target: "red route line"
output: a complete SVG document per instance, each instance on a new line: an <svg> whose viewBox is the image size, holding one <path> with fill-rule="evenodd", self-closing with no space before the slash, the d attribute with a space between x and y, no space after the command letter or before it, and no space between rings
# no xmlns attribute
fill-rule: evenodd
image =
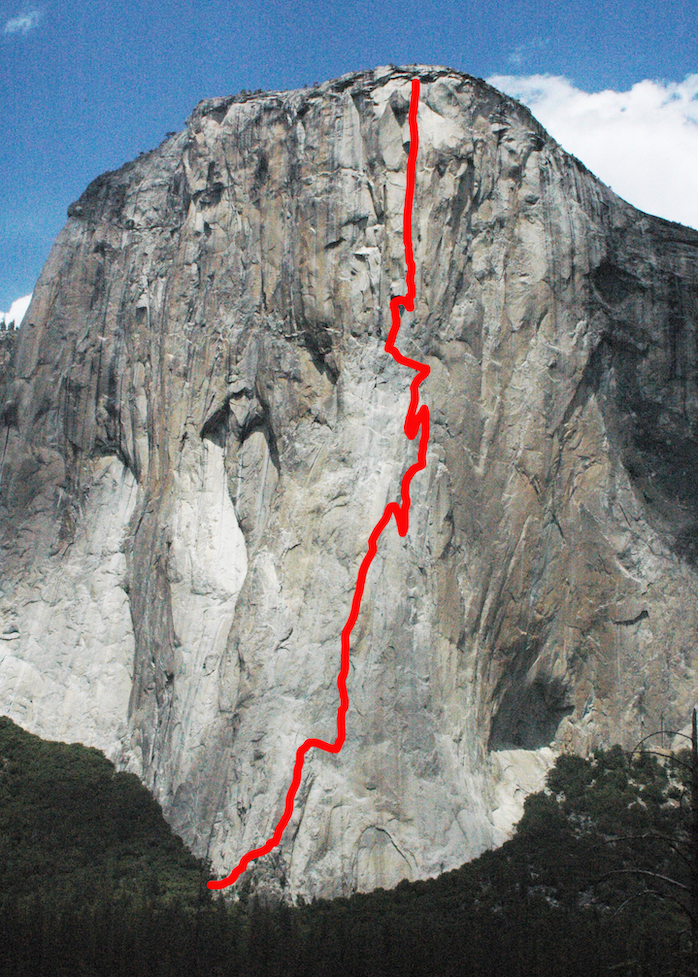
<svg viewBox="0 0 698 977"><path fill-rule="evenodd" d="M222 889L234 883L252 862L268 853L280 844L283 833L291 818L307 752L314 748L333 754L339 753L346 740L346 715L349 704L347 682L350 660L350 637L358 617L368 571L376 554L378 540L393 515L400 536L405 537L409 527L410 486L415 474L425 468L431 416L427 404L419 406L419 385L430 373L430 366L404 356L395 345L401 323L400 305L408 312L414 311L415 289L415 265L412 241L412 216L418 143L417 109L419 101L420 80L413 78L409 112L410 146L407 165L407 180L403 221L403 234L405 250L407 295L393 297L390 303L392 323L385 349L398 363L416 371L410 390L410 403L404 424L405 436L413 441L420 432L417 461L404 473L400 488L401 503L392 502L387 505L382 516L369 537L367 551L359 569L350 614L341 634L341 665L337 682L340 700L337 716L337 737L333 743L314 738L307 739L297 750L292 780L286 796L285 810L272 836L264 845L245 854L229 876L219 881L207 881L208 889Z"/></svg>

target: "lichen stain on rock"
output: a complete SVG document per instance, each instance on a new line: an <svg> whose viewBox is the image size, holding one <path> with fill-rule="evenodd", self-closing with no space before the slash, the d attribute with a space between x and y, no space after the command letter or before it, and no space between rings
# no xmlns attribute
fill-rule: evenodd
<svg viewBox="0 0 698 977"><path fill-rule="evenodd" d="M524 108L476 79L442 68L385 68L299 91L209 100L196 108L184 132L87 188L50 254L1 382L2 532L0 687L2 710L34 733L96 745L144 779L186 840L220 872L266 837L278 819L296 747L308 736L332 738L340 637L366 539L413 457L402 432L410 381L384 351L390 298L404 286L402 221L410 78L421 76L420 139L413 227L417 278L415 313L404 317L399 346L432 367L423 391L433 419L427 470L414 480L410 533L404 539L387 529L370 572L353 642L347 743L340 757L309 755L294 817L279 850L249 870L253 885L271 892L325 896L434 875L504 839L527 791L539 783L556 750L638 740L643 729L684 725L694 701L698 539L696 349L698 314L698 233L634 211L559 148Z"/></svg>

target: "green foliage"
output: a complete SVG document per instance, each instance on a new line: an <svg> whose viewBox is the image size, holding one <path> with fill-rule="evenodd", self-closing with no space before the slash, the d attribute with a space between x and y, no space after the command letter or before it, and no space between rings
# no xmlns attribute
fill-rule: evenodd
<svg viewBox="0 0 698 977"><path fill-rule="evenodd" d="M0 719L0 875L3 897L0 909L0 977L103 977L354 977L599 977L610 974L680 975L688 972L685 919L662 887L634 870L687 878L681 852L687 838L686 769L680 758L663 763L644 753L629 758L618 748L598 752L590 761L563 755L549 775L546 791L528 797L516 836L504 846L434 880L399 884L396 889L290 907L262 905L250 892L237 905L200 897L201 866L169 831L156 804L134 776L118 773L98 751L42 741Z"/></svg>
<svg viewBox="0 0 698 977"><path fill-rule="evenodd" d="M22 730L5 717L0 717L0 891L3 901L40 896L56 904L78 905L96 897L98 892L142 904L156 895L165 902L178 900L184 905L198 905L204 866L188 852L180 838L172 834L155 800L134 774L119 773L100 751L79 745L45 741Z"/></svg>
<svg viewBox="0 0 698 977"><path fill-rule="evenodd" d="M558 892L567 889L580 906L591 901L600 909L614 914L633 913L657 926L660 918L665 929L675 934L686 929L689 916L691 813L684 785L691 770L686 758L661 758L642 751L629 756L619 746L596 752L591 761L569 756L560 757L547 779L547 792L528 797L515 840L538 871L547 864L549 871L564 868L571 885L558 887ZM551 830L546 831L544 822L547 818Z"/></svg>

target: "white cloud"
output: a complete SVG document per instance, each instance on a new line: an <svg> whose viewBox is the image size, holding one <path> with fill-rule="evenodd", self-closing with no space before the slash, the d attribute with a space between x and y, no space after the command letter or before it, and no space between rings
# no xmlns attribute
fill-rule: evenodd
<svg viewBox="0 0 698 977"><path fill-rule="evenodd" d="M4 29L4 34L8 35L19 34L25 35L37 27L41 19L42 13L38 8L21 14L9 19L5 24Z"/></svg>
<svg viewBox="0 0 698 977"><path fill-rule="evenodd" d="M622 197L640 209L676 222L698 227L698 73L678 83L644 80L625 92L609 90L597 93L588 93L577 88L564 77L541 75L524 76L500 75L487 79L490 84L524 103L556 140Z"/></svg>
<svg viewBox="0 0 698 977"><path fill-rule="evenodd" d="M32 296L31 294L15 300L12 304L9 311L5 313L0 313L0 326L8 329L19 328L31 301Z"/></svg>

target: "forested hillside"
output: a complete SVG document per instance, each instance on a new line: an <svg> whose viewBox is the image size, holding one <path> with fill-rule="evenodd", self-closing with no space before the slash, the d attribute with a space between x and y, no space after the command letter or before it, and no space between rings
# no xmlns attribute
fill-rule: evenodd
<svg viewBox="0 0 698 977"><path fill-rule="evenodd" d="M691 754L661 759L644 752L630 758L617 747L588 761L563 755L549 776L547 792L530 796L515 838L503 847L435 880L400 884L395 890L299 905L260 905L243 887L237 904L212 899L204 884L209 872L171 833L154 801L134 776L120 774L97 750L39 740L5 719L0 720L0 876L2 889L0 974L8 977L208 975L271 977L468 975L586 977L611 973L679 975L690 972L691 859L693 851L690 793Z"/></svg>

